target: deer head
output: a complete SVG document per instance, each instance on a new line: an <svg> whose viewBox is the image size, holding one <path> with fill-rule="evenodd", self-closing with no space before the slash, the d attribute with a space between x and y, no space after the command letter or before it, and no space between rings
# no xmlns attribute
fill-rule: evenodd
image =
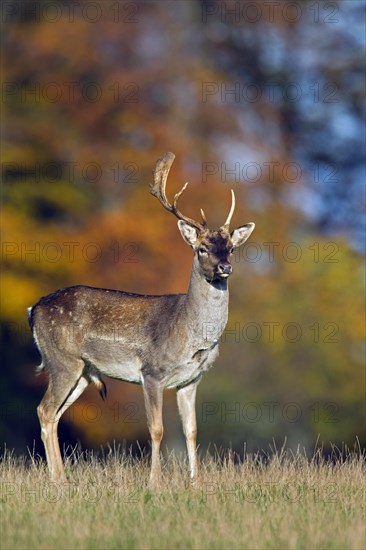
<svg viewBox="0 0 366 550"><path fill-rule="evenodd" d="M207 227L207 221L204 213L201 208L202 222L198 222L182 214L177 207L178 200L189 183L186 183L179 192L175 194L172 205L166 197L166 183L170 169L175 157L174 153L169 152L157 160L154 172L154 183L150 185L150 191L159 201L165 209L175 215L178 219L178 227L185 242L191 246L195 254L195 261L202 276L209 282L213 282L226 279L232 272L231 257L235 249L244 243L249 237L255 227L254 223L245 224L230 232L229 227L235 207L235 196L233 190L231 190L232 201L230 211L224 224L217 230L212 230Z"/></svg>

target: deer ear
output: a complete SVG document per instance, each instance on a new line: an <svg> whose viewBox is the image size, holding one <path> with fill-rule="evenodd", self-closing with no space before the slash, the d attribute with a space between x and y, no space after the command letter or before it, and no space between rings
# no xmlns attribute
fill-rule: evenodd
<svg viewBox="0 0 366 550"><path fill-rule="evenodd" d="M198 235L197 234L197 229L192 226L186 222L182 220L178 220L178 227L183 238L186 243L193 247L194 247L197 242Z"/></svg>
<svg viewBox="0 0 366 550"><path fill-rule="evenodd" d="M248 223L234 230L231 234L231 238L235 247L241 246L244 242L248 239L255 227L255 223Z"/></svg>

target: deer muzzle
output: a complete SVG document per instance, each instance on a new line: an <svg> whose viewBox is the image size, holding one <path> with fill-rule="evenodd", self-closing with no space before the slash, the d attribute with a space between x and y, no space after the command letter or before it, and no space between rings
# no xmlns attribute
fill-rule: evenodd
<svg viewBox="0 0 366 550"><path fill-rule="evenodd" d="M226 262L222 262L218 264L217 272L218 274L221 278L225 278L229 276L232 272L232 267L230 263Z"/></svg>

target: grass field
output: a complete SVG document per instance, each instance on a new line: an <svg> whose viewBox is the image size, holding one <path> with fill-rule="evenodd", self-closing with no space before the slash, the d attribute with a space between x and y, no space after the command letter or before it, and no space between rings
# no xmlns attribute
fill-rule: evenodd
<svg viewBox="0 0 366 550"><path fill-rule="evenodd" d="M185 460L177 458L172 452L164 459L164 477L161 490L153 493L148 488L149 463L145 455L140 460L112 450L101 458L73 453L66 465L69 483L58 485L50 482L44 462L38 459L18 459L6 450L1 463L1 549L158 549L162 548L201 549L288 549L361 549L365 547L365 498L364 490L365 456L359 452L342 452L335 449L330 461L325 461L318 452L311 460L302 453L295 454L284 451L275 451L269 455L247 456L242 462L230 452L201 457L202 469L200 485L194 488L189 485Z"/></svg>

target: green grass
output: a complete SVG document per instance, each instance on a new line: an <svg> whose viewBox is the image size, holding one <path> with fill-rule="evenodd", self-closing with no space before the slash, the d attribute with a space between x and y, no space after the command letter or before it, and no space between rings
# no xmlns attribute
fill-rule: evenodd
<svg viewBox="0 0 366 550"><path fill-rule="evenodd" d="M269 456L247 456L244 461L237 461L230 452L202 458L202 478L199 487L191 487L187 475L187 464L172 454L165 457L161 490L153 492L148 489L149 463L145 456L138 460L113 450L102 458L75 454L67 460L66 469L70 483L59 485L50 482L45 464L37 459L16 458L6 451L1 462L1 549L175 549L242 549L311 549L361 549L365 547L364 486L365 463L363 454L335 451L332 460L326 461L318 453L311 459L299 453L274 452Z"/></svg>

